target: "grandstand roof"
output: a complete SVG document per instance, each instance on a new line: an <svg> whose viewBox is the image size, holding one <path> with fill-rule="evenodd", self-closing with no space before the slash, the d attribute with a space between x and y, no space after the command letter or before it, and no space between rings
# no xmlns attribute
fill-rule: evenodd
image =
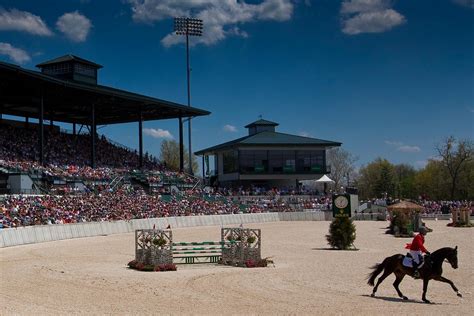
<svg viewBox="0 0 474 316"><path fill-rule="evenodd" d="M227 149L243 146L308 146L306 147L323 146L331 147L339 146L343 143L331 141L282 133L267 131L262 132L240 138L235 140L211 147L195 152L196 155L200 155L213 153Z"/></svg>
<svg viewBox="0 0 474 316"><path fill-rule="evenodd" d="M209 111L183 105L110 87L74 81L58 79L35 71L25 69L18 66L0 61L0 113L17 116L35 118L39 117L39 105L43 96L44 111L44 119L70 123L89 124L91 114L90 105L95 104L96 125L100 125L131 122L139 121L141 109L143 121L177 118L181 117L191 117L209 115Z"/></svg>

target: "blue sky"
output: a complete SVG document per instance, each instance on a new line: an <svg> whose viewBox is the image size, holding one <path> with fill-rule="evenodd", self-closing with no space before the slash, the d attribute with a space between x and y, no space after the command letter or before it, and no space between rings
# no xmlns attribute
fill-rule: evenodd
<svg viewBox="0 0 474 316"><path fill-rule="evenodd" d="M192 39L191 57L192 71L191 85L192 105L213 112L210 116L197 118L193 122L193 151L198 150L246 135L245 125L259 117L280 123L277 131L342 142L344 149L359 157L358 165L366 164L378 157L386 158L393 163L407 163L420 168L435 154L434 146L450 135L464 139L473 138L474 132L474 43L474 2L470 0L276 0L245 1L225 0L114 0L103 1L93 0L44 1L0 0L0 60L15 63L30 69L40 62L71 53L104 65L98 76L101 84L186 104L186 72L184 39L172 34L174 16L192 16L204 19L204 37ZM178 120L145 122L144 149L158 156L162 137L178 137ZM138 146L138 124L107 125L99 131L114 140L133 148Z"/></svg>

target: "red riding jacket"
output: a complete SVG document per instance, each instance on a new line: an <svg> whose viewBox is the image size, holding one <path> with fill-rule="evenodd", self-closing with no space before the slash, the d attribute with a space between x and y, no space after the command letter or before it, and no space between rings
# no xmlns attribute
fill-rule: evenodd
<svg viewBox="0 0 474 316"><path fill-rule="evenodd" d="M411 244L407 244L405 248L408 249L415 251L421 251L424 253L425 253L429 251L424 247L424 236L421 234L417 234L414 238Z"/></svg>

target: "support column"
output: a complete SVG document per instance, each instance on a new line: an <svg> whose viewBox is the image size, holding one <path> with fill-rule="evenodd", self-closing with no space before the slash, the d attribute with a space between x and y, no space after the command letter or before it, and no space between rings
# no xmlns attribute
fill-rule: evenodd
<svg viewBox="0 0 474 316"><path fill-rule="evenodd" d="M43 124L44 116L44 98L42 93L40 104L39 107L39 145L39 161L41 165L44 165L44 128Z"/></svg>
<svg viewBox="0 0 474 316"><path fill-rule="evenodd" d="M143 118L141 110L140 109L139 118L139 168L142 169L143 167L143 137L142 133L143 127Z"/></svg>
<svg viewBox="0 0 474 316"><path fill-rule="evenodd" d="M95 165L96 159L96 149L95 147L96 143L95 139L96 135L96 131L95 112L95 104L92 104L91 107L91 126L90 130L91 136L91 167L94 168L95 168L96 164Z"/></svg>
<svg viewBox="0 0 474 316"><path fill-rule="evenodd" d="M73 135L76 135L76 123L73 123Z"/></svg>
<svg viewBox="0 0 474 316"><path fill-rule="evenodd" d="M182 118L180 115L179 120L179 158L180 164L179 171L182 172L184 171L184 157L183 138L183 125Z"/></svg>
<svg viewBox="0 0 474 316"><path fill-rule="evenodd" d="M25 127L28 128L29 126L29 117L25 117Z"/></svg>
<svg viewBox="0 0 474 316"><path fill-rule="evenodd" d="M204 183L205 175L205 156L203 153L202 160L202 173L203 181Z"/></svg>

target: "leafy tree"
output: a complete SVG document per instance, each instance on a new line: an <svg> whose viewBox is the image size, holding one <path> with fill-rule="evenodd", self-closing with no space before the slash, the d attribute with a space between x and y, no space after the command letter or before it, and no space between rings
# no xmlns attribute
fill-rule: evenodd
<svg viewBox="0 0 474 316"><path fill-rule="evenodd" d="M455 197L455 194L460 174L464 169L472 160L474 155L473 152L473 142L469 140L461 140L457 142L453 136L449 136L443 143L436 146L436 151L437 149L439 155L442 159L442 163L448 172L450 179L450 198L452 201Z"/></svg>
<svg viewBox="0 0 474 316"><path fill-rule="evenodd" d="M165 163L167 168L175 171L179 171L179 145L176 141L172 140L164 140L161 144L161 149L160 160ZM187 172L189 164L189 157L185 154L187 151L186 147L183 144L184 162L184 170ZM199 168L196 157L193 154L192 159L192 164L195 175L198 172Z"/></svg>
<svg viewBox="0 0 474 316"><path fill-rule="evenodd" d="M414 183L416 171L412 166L405 164L394 165L394 172L396 180L396 190L398 198L417 198L416 193L414 187Z"/></svg>
<svg viewBox="0 0 474 316"><path fill-rule="evenodd" d="M393 165L385 159L377 158L375 161L360 169L360 175L358 181L359 195L365 199L376 197L383 197L386 193L393 196L395 192L395 170Z"/></svg>
<svg viewBox="0 0 474 316"><path fill-rule="evenodd" d="M430 199L437 200L444 200L449 198L448 188L449 184L447 180L448 177L446 171L443 167L441 162L436 160L430 160L424 169L420 170L415 176L414 183L415 190L419 196L422 196Z"/></svg>
<svg viewBox="0 0 474 316"><path fill-rule="evenodd" d="M375 192L376 196L380 196L389 195L389 196L394 195L395 191L395 187L394 168L391 163L384 159L384 160L380 161L379 168L380 166L380 172L375 184Z"/></svg>
<svg viewBox="0 0 474 316"><path fill-rule="evenodd" d="M343 183L344 176L349 181L348 177L354 172L354 163L359 159L347 151L341 148L333 148L327 152L327 160L331 167L331 177L335 182L334 184L335 188L339 188Z"/></svg>
<svg viewBox="0 0 474 316"><path fill-rule="evenodd" d="M474 160L470 160L466 165L463 172L459 175L458 189L458 193L459 199L466 199L471 201L474 200Z"/></svg>
<svg viewBox="0 0 474 316"><path fill-rule="evenodd" d="M349 249L353 244L355 240L356 236L356 230L355 226L350 218L346 217L337 217L331 222L329 230L329 234L325 236L329 245L333 248L344 250Z"/></svg>

